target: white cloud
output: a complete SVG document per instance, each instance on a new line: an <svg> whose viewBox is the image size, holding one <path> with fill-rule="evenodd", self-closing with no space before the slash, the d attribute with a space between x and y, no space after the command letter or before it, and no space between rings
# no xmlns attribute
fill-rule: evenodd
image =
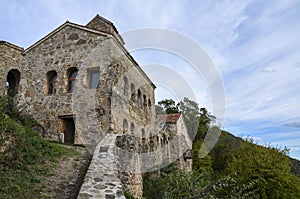
<svg viewBox="0 0 300 199"><path fill-rule="evenodd" d="M269 127L276 124L281 125L286 123L299 122L300 114L299 94L300 86L299 82L300 76L299 58L300 50L300 16L299 12L300 4L298 0L284 1L277 0L264 2L255 0L243 1L234 0L216 1L192 1L188 2L179 0L173 1L169 0L163 1L141 1L137 0L119 1L115 0L107 1L67 1L54 0L50 2L28 0L21 3L13 0L11 1L1 2L2 11L0 15L0 40L4 39L21 46L27 47L67 20L82 24L85 24L98 13L113 22L121 32L143 27L156 27L176 30L188 36L202 46L213 60L221 72L225 87L227 106L226 128L235 130L251 135L252 131L262 132ZM144 64L156 63L172 67L185 78L190 85L198 85L201 80L200 86L193 88L201 105L211 106L211 97L202 79L200 80L193 70L176 59L172 60L163 55L154 60L143 57L139 60ZM284 133L288 136L294 136L294 140L287 140L281 143L296 147L300 146L297 132L289 130ZM275 136L254 135L266 141L279 139ZM248 128L247 123L252 124L253 128Z"/></svg>

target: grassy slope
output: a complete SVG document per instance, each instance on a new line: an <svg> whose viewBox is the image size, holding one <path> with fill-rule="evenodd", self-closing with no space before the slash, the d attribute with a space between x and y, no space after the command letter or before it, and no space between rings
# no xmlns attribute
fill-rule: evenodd
<svg viewBox="0 0 300 199"><path fill-rule="evenodd" d="M31 127L39 125L33 120L24 114L20 113L10 101L0 97L0 186L0 198L66 198L75 198L79 187L80 181L84 174L90 160L90 154L82 147L73 147L47 141L41 138Z"/></svg>
<svg viewBox="0 0 300 199"><path fill-rule="evenodd" d="M26 134L22 135L17 133L14 136L13 146L4 152L0 153L0 198L60 198L67 195L71 198L75 198L86 169L89 163L90 157L89 153L82 147L67 146L62 144L49 142L42 139L34 132L24 127Z"/></svg>
<svg viewBox="0 0 300 199"><path fill-rule="evenodd" d="M234 150L238 150L241 144L246 144L246 141L229 133L230 132L223 131L216 145L213 150L209 155L212 156L213 160L213 166L215 171L221 171L225 168L223 163L228 163L230 154L228 154ZM291 173L292 173L300 177L300 161L296 159L290 158L289 158L291 162ZM267 148L265 148L265 150L270 150Z"/></svg>
<svg viewBox="0 0 300 199"><path fill-rule="evenodd" d="M177 194L181 194L185 191L187 192L186 197L190 197L189 194L193 194L190 189L184 189L184 183L188 184L187 187L196 185L204 181L206 188L201 190L212 197L217 197L213 194L219 194L221 198L227 193L238 188L243 191L244 196L238 196L241 198L251 198L247 196L260 190L261 186L268 186L271 191L275 191L275 190L271 183L274 178L276 180L275 185L286 182L281 179L276 179L276 176L282 177L280 172L276 171L272 172L272 176L267 184L256 184L251 178L251 176L243 181L246 177L246 170L251 171L250 160L246 159L244 167L245 171L242 178L237 174L227 173L228 166L232 163L233 159L245 146L250 150L249 153L257 154L259 149L259 153L278 158L282 158L284 155L272 149L250 143L227 132L223 131L216 145L206 158L201 159L201 166L207 167L210 169L204 170L211 172L207 175L202 176L196 173L200 177L194 181L188 178L179 178L183 181L176 186L177 178L172 177L179 173L172 171L166 172L171 174L171 180L168 180L165 175L160 176L155 173L146 173L143 178L144 182L144 198L163 198L166 196L166 192L173 192ZM261 161L260 167L257 164L258 172L252 174L258 175L262 179L262 175L268 174L268 172L262 172L263 169L272 167L269 162ZM288 157L287 160L291 160L292 166L291 173L299 175L300 167L300 161ZM294 189L293 182L297 177L292 175L288 178L293 183L285 189L279 189L281 190L285 190L288 196L287 189ZM288 175L289 171L286 168L283 172ZM172 195L172 198L181 198L177 195ZM166 184L171 185L171 188L166 188ZM166 168L160 171L164 174ZM292 192L299 193L294 190L289 190ZM256 198L260 196L255 195L252 197ZM278 159L279 163L279 167L281 167L281 163ZM235 195L239 195L238 191ZM261 183L261 180L256 182ZM175 192L177 188L179 191ZM259 154L257 157L260 158Z"/></svg>

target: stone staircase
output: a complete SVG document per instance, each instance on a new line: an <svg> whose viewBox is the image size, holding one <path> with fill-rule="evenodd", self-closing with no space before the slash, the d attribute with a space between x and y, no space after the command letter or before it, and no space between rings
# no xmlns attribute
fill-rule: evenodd
<svg viewBox="0 0 300 199"><path fill-rule="evenodd" d="M117 160L115 156L115 141L118 134L107 134L99 143L95 149L92 160L89 167L78 195L78 199L90 199L95 198L95 199L99 198L112 199L125 199L122 188L121 182L118 176ZM108 151L99 153L100 148L105 150L104 147L108 147Z"/></svg>

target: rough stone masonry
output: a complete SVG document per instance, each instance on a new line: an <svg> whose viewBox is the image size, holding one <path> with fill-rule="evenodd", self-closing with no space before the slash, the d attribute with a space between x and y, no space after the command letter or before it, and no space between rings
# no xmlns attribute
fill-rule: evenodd
<svg viewBox="0 0 300 199"><path fill-rule="evenodd" d="M130 191L139 199L142 195L142 173L149 169L147 164L153 161L157 167L167 160L175 159L182 168L191 169L191 156L183 157L182 151L191 150L192 143L189 137L181 114L172 117L172 121L166 117L157 117L154 109L155 99L154 92L155 86L129 53L124 46L124 41L111 21L97 15L84 26L67 21L44 37L26 49L17 46L6 41L0 41L0 94L8 96L14 100L22 110L33 116L44 129L41 134L45 139L56 140L69 144L84 144L93 154L95 148L110 134L118 136L117 139L110 139L112 143L105 143L110 146L116 144L116 155L118 172L114 172L106 175L115 175L121 183L108 197L121 197L121 185L123 191ZM137 154L146 154L133 158L126 155L126 151L133 152ZM135 169L124 171L132 161L136 161ZM163 123L157 124L157 118L166 118ZM108 171L98 170L103 175ZM85 181L84 188L88 189ZM129 157L125 160L121 157ZM126 162L126 166L120 165ZM88 173L88 177L94 173ZM106 161L106 158L99 161Z"/></svg>

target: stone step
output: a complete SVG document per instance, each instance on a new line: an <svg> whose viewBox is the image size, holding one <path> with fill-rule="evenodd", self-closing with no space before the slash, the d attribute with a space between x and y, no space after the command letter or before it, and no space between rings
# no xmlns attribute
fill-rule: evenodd
<svg viewBox="0 0 300 199"><path fill-rule="evenodd" d="M122 188L121 180L118 177L118 170L116 162L117 161L114 153L115 149L115 142L117 134L107 134L99 143L95 149L92 160L85 177L79 193L77 198L80 199L102 198L109 199L125 199ZM99 153L101 147L108 147L107 153Z"/></svg>

